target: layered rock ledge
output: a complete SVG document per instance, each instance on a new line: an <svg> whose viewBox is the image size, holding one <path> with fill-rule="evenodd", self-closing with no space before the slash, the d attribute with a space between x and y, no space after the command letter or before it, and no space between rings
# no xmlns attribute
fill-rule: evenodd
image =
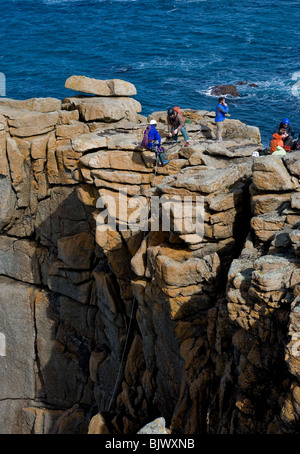
<svg viewBox="0 0 300 454"><path fill-rule="evenodd" d="M68 88L89 94L72 96L63 100L38 98L22 101L2 98L0 102L0 304L2 315L0 322L1 433L22 434L104 433L121 434L143 433L143 426L159 417L167 424L160 431L173 434L228 433L298 433L300 409L299 315L300 269L300 151L283 157L252 157L253 152L262 148L259 129L228 118L224 125L225 141L215 142L214 114L210 111L183 109L191 141L189 147L168 143L166 132L166 112L154 112L147 118L141 115L142 107L135 97L135 87L123 80L100 81L74 76L66 82ZM149 118L156 118L170 164L158 168L153 153L139 148ZM176 203L169 207L169 228L163 229L150 209L152 200L189 201L187 225L176 221ZM197 200L201 202L202 230L200 236L189 230ZM110 229L102 228L108 218L115 221Z"/></svg>

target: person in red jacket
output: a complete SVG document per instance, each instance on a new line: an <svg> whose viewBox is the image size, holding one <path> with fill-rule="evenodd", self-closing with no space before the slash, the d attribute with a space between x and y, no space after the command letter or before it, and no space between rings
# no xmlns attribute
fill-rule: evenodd
<svg viewBox="0 0 300 454"><path fill-rule="evenodd" d="M283 128L279 130L279 133L275 133L273 134L273 138L271 141L270 148L270 152L271 154L274 153L278 145L279 146L283 148L284 148L284 140L288 135L288 134L284 128Z"/></svg>

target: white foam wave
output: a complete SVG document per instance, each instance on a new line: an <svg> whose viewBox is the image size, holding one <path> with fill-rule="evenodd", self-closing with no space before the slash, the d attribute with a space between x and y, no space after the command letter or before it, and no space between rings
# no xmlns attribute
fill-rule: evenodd
<svg viewBox="0 0 300 454"><path fill-rule="evenodd" d="M242 85L237 85L237 89L241 95L242 98L255 98L264 99L275 100L283 96L286 98L290 95L292 98L293 94L293 87L296 82L292 79L292 75L288 75L286 76L275 76L269 79L263 80L250 80L248 84ZM210 97L217 97L212 94L213 85L201 89L196 89L196 92L202 95ZM231 95L225 95L224 97L230 99L241 99L238 97L234 97ZM251 86L252 83L255 86Z"/></svg>
<svg viewBox="0 0 300 454"><path fill-rule="evenodd" d="M67 3L76 3L80 2L84 3L84 0L41 0L42 3L48 5L57 5ZM118 1L137 1L135 0L114 0L115 2ZM100 3L103 2L108 1L106 0L95 0Z"/></svg>
<svg viewBox="0 0 300 454"><path fill-rule="evenodd" d="M69 3L73 3L78 2L83 0L42 0L42 3L45 4L49 5L56 4Z"/></svg>
<svg viewBox="0 0 300 454"><path fill-rule="evenodd" d="M185 0L184 4L185 3L200 3L208 1L206 0ZM175 0L175 3L180 3L182 6L182 0Z"/></svg>
<svg viewBox="0 0 300 454"><path fill-rule="evenodd" d="M176 61L176 67L174 67L174 58L168 57L162 57L158 56L154 58L151 56L148 60L146 56L143 61L136 62L130 65L131 69L140 70L155 68L172 68L172 73L177 75L183 72L185 73L191 70L193 71L197 71L205 69L207 67L223 61L222 57L215 55L210 55L210 58L206 60L205 59L199 60L199 58L189 59L182 57Z"/></svg>

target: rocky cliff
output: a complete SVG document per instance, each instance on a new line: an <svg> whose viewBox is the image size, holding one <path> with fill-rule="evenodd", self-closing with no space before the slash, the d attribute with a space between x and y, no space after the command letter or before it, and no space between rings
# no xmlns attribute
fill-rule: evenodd
<svg viewBox="0 0 300 454"><path fill-rule="evenodd" d="M225 140L220 144L215 141L214 113L208 111L183 109L191 141L189 147L166 143L166 112L153 112L148 119L140 115L141 105L135 99L135 86L120 80L99 81L73 75L66 83L67 88L88 94L75 95L63 100L38 98L21 101L3 98L0 102L0 308L0 364L0 433L21 434L136 433L153 418L164 417L170 434L229 433L298 433L300 410L299 308L300 278L300 152L291 153L285 157L252 157L253 152L261 149L259 129L227 118L224 125ZM170 164L164 167L157 167L154 154L139 147L149 118L156 118ZM161 203L153 214L152 202L169 200L168 229L160 222L165 206ZM200 235L187 227L194 222L198 199L202 222ZM176 209L184 207L183 200L188 202L186 223L179 223Z"/></svg>

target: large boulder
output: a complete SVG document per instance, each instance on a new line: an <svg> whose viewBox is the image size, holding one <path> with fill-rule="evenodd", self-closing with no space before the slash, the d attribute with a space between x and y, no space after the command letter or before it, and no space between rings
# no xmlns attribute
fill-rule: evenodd
<svg viewBox="0 0 300 454"><path fill-rule="evenodd" d="M87 122L94 121L100 121L108 123L125 119L138 123L138 112L141 112L142 108L140 103L133 98L123 97L113 98L115 97L86 97L77 97L67 98L63 101L69 105L71 110L78 110L79 112L81 121Z"/></svg>
<svg viewBox="0 0 300 454"><path fill-rule="evenodd" d="M267 156L263 159L255 159L253 166L253 177L252 182L254 186L257 190L264 191L279 191L294 190L299 188L299 184L298 179L290 175L284 164L282 158L275 156Z"/></svg>
<svg viewBox="0 0 300 454"><path fill-rule="evenodd" d="M58 112L46 112L30 111L25 108L19 108L8 106L4 104L0 104L0 112L7 120L9 128L10 134L17 137L29 137L44 134L54 130L59 118Z"/></svg>
<svg viewBox="0 0 300 454"><path fill-rule="evenodd" d="M0 98L0 106L8 106L13 107L19 109L26 109L31 111L35 111L43 113L51 112L60 110L62 105L61 100L54 98L49 97L45 98L32 98L24 100L18 100L7 98Z"/></svg>
<svg viewBox="0 0 300 454"><path fill-rule="evenodd" d="M136 89L134 85L128 82L119 79L103 80L96 79L83 76L79 76L73 75L67 79L65 83L65 87L73 90L85 93L92 94L100 96L132 96L137 94Z"/></svg>
<svg viewBox="0 0 300 454"><path fill-rule="evenodd" d="M236 97L240 97L240 95L235 85L231 84L227 84L229 85L221 85L213 86L211 89L211 94L216 96L229 95Z"/></svg>

